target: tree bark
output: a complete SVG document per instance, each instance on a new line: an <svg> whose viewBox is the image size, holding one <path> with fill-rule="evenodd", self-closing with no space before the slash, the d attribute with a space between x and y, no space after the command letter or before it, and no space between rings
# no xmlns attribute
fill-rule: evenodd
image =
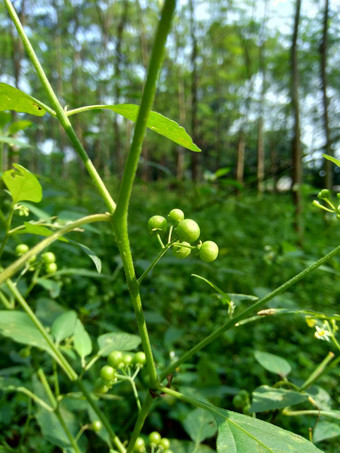
<svg viewBox="0 0 340 453"><path fill-rule="evenodd" d="M291 92L292 110L294 122L293 128L292 151L292 163L293 167L292 172L292 190L293 200L295 207L295 213L294 226L296 231L299 245L301 244L303 239L303 205L301 189L302 181L302 154L300 137L301 133L300 128L300 117L299 96L298 92L299 86L298 51L298 43L297 45L300 18L301 4L301 0L296 0L294 27L291 48Z"/></svg>
<svg viewBox="0 0 340 453"><path fill-rule="evenodd" d="M189 0L190 17L190 21L191 51L191 132L192 138L195 143L197 142L197 103L198 93L197 95L198 87L197 62L197 58L198 50L195 24L194 11L194 7L193 0ZM191 168L191 174L193 182L197 184L199 177L199 153L192 153Z"/></svg>
<svg viewBox="0 0 340 453"><path fill-rule="evenodd" d="M334 156L334 152L332 146L329 123L329 114L328 110L329 104L329 99L327 95L327 61L328 39L329 6L329 0L325 0L323 20L323 32L319 50L320 54L320 73L323 107L323 124L325 140L325 153L331 156ZM325 187L330 190L333 188L333 165L330 161L326 159L324 164L325 176Z"/></svg>

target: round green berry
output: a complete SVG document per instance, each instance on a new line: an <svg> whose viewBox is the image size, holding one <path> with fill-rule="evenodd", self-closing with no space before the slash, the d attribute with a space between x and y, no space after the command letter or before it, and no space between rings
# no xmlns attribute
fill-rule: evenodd
<svg viewBox="0 0 340 453"><path fill-rule="evenodd" d="M91 427L93 431L98 432L102 429L102 424L100 420L97 420L92 423Z"/></svg>
<svg viewBox="0 0 340 453"><path fill-rule="evenodd" d="M22 244L17 245L15 251L17 256L21 256L28 252L29 251L29 247L26 244L22 243Z"/></svg>
<svg viewBox="0 0 340 453"><path fill-rule="evenodd" d="M168 438L162 438L159 444L159 446L163 448L164 450L168 450L170 447L170 442Z"/></svg>
<svg viewBox="0 0 340 453"><path fill-rule="evenodd" d="M156 234L165 232L167 229L168 223L167 225L167 220L163 217L159 215L154 215L156 216L151 217L148 222L148 227L150 234Z"/></svg>
<svg viewBox="0 0 340 453"><path fill-rule="evenodd" d="M56 272L57 270L57 264L53 262L46 265L46 273L48 274L52 274Z"/></svg>
<svg viewBox="0 0 340 453"><path fill-rule="evenodd" d="M136 353L134 357L134 363L138 365L144 365L146 362L146 356L144 352L142 351L140 351Z"/></svg>
<svg viewBox="0 0 340 453"><path fill-rule="evenodd" d="M317 197L320 199L325 199L329 198L330 194L330 191L328 189L324 189L320 191Z"/></svg>
<svg viewBox="0 0 340 453"><path fill-rule="evenodd" d="M161 440L161 436L160 433L155 431L149 434L149 441L151 445L157 445L159 444Z"/></svg>
<svg viewBox="0 0 340 453"><path fill-rule="evenodd" d="M137 437L134 447L134 451L141 453L145 451L145 442L143 438L141 437Z"/></svg>
<svg viewBox="0 0 340 453"><path fill-rule="evenodd" d="M240 390L240 392L234 396L233 401L232 400L234 407L235 407L239 409L244 408L248 403L249 405L249 392L248 394L247 390Z"/></svg>
<svg viewBox="0 0 340 453"><path fill-rule="evenodd" d="M168 217L169 223L173 226L177 226L179 222L183 220L184 218L184 214L182 210L178 209L174 209L169 212Z"/></svg>
<svg viewBox="0 0 340 453"><path fill-rule="evenodd" d="M124 364L123 361L123 354L121 351L115 350L110 353L108 357L108 361L111 366L117 369L118 369L122 368Z"/></svg>
<svg viewBox="0 0 340 453"><path fill-rule="evenodd" d="M180 221L178 225L175 230L180 240L185 241L191 243L195 241L199 238L200 234L200 230L199 226L194 220L190 219L185 219L181 221Z"/></svg>
<svg viewBox="0 0 340 453"><path fill-rule="evenodd" d="M183 241L183 242L176 244L175 243L172 247L172 251L174 256L181 259L185 258L190 255L191 251L190 244L187 242Z"/></svg>
<svg viewBox="0 0 340 453"><path fill-rule="evenodd" d="M98 385L96 385L94 390L96 394L97 393L100 394L104 394L108 392L109 391L109 387L106 385L102 383L98 383Z"/></svg>
<svg viewBox="0 0 340 453"><path fill-rule="evenodd" d="M102 379L106 382L110 382L114 380L115 378L115 369L112 367L108 365L104 365L106 366L103 366L100 372L100 375Z"/></svg>
<svg viewBox="0 0 340 453"><path fill-rule="evenodd" d="M47 252L42 255L42 258L45 264L47 264L54 263L56 261L56 257L54 253L52 252Z"/></svg>
<svg viewBox="0 0 340 453"><path fill-rule="evenodd" d="M126 353L127 354L123 354L123 356L122 360L125 367L127 367L131 366L134 360L134 356L132 354Z"/></svg>
<svg viewBox="0 0 340 453"><path fill-rule="evenodd" d="M212 262L213 261L217 258L219 251L219 249L216 243L212 241L205 241L201 246L199 250L199 255L202 261L208 262Z"/></svg>

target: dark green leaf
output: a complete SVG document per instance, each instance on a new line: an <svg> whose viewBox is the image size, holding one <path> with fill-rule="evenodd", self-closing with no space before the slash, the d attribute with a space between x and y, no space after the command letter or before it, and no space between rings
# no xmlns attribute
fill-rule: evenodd
<svg viewBox="0 0 340 453"><path fill-rule="evenodd" d="M19 112L32 114L36 116L42 116L45 114L45 110L37 104L37 100L18 89L4 83L0 83L0 110L3 111L10 110Z"/></svg>
<svg viewBox="0 0 340 453"><path fill-rule="evenodd" d="M51 331L57 343L59 343L66 338L70 337L74 334L77 318L76 312L71 310L64 313L59 316L54 322L52 326Z"/></svg>
<svg viewBox="0 0 340 453"><path fill-rule="evenodd" d="M21 201L27 201L40 202L42 199L42 188L37 178L30 172L22 166L14 163L13 166L16 168L8 170L3 173L2 178L5 184L10 192L13 199L14 203Z"/></svg>
<svg viewBox="0 0 340 453"><path fill-rule="evenodd" d="M76 325L74 333L74 347L77 352L81 358L82 360L88 355L92 352L92 345L91 340L83 325L80 321L79 318L76 323Z"/></svg>
<svg viewBox="0 0 340 453"><path fill-rule="evenodd" d="M276 355L261 351L254 351L255 359L259 362L262 367L271 372L277 374L281 376L286 376L291 372L291 367L289 363L284 359Z"/></svg>
<svg viewBox="0 0 340 453"><path fill-rule="evenodd" d="M319 421L316 425L316 426L313 433L313 442L317 443L317 442L339 436L340 434L340 425L338 424L333 423L325 421Z"/></svg>
<svg viewBox="0 0 340 453"><path fill-rule="evenodd" d="M116 332L104 334L98 337L98 344L99 348L98 355L103 356L107 356L111 351L115 350L126 351L130 351L136 349L139 345L141 341L139 336L123 332Z"/></svg>
<svg viewBox="0 0 340 453"><path fill-rule="evenodd" d="M308 400L308 395L300 393L295 391L284 389L277 389L264 385L257 388L253 393L253 399L252 404L250 410L252 412L259 412L278 409L283 408L304 402L304 401Z"/></svg>

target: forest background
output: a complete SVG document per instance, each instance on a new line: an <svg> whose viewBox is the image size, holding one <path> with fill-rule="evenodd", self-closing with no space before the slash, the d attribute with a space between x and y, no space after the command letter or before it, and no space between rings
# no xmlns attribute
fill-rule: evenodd
<svg viewBox="0 0 340 453"><path fill-rule="evenodd" d="M311 206L319 190L325 188L337 191L340 184L340 168L322 157L323 153L339 158L340 82L340 5L333 0L285 1L187 1L179 3L169 39L153 109L177 122L186 129L202 152L192 153L150 131L146 134L130 216L130 227L134 240L132 246L138 269L142 272L157 251L147 234L147 219L154 213L164 215L175 207L194 214L220 248L219 260L209 267L193 258L183 262L167 256L152 277L157 283L148 282L144 290L147 320L152 324L157 361L163 364L169 344L185 351L194 334L207 335L218 318L226 315L226 308L208 285L189 276L194 272L203 275L227 292L261 297L339 243L339 229L335 218ZM63 105L68 109L97 104L139 104L160 8L159 2L135 0L54 0L44 1L18 0L13 3L42 64ZM266 351L286 358L292 364L296 381L303 381L329 351L337 352L333 344L315 338L313 328L302 318L290 323L282 319L254 324L252 332L227 332L221 344L212 346L198 355L193 372L189 364L179 381L183 385L195 384L207 396L227 407L241 388L251 392L259 385L276 381L254 358L254 350ZM18 162L40 177L46 195L40 209L65 221L92 212L92 207L102 203L93 192L93 188L63 129L45 116L34 118L14 112L0 112L1 172ZM114 316L112 323L130 333L136 330L131 312L126 311L127 292L117 250L107 250L105 227L89 229L87 243L102 259L103 269L101 277L79 270L90 266L86 257L76 251L66 255L63 243L55 244L59 277L52 289L37 285L33 292L40 315L46 310L46 303L77 309L92 336L113 328L107 318ZM133 123L109 111L90 111L71 118L78 137L110 189L116 194L133 133ZM14 27L1 3L0 8L0 82L10 84L44 102L46 95L28 60ZM339 281L340 261L336 258L287 295L274 300L270 306L336 312L340 289ZM162 404L159 410L151 415L146 428L183 440L191 436L184 422L189 411L180 405L165 417ZM301 418L276 413L270 420L303 436L320 421L315 414ZM9 415L7 402L2 400L3 439L16 446L16 432L22 430L22 423L14 408L22 403L15 400ZM338 371L335 367L320 381L325 407L339 408ZM332 421L332 435L316 438L327 451L335 453L340 427ZM11 360L20 367L30 362L13 349ZM127 406L120 402L121 419L128 416ZM7 248L5 256L10 260L12 252ZM2 367L13 365L3 359Z"/></svg>

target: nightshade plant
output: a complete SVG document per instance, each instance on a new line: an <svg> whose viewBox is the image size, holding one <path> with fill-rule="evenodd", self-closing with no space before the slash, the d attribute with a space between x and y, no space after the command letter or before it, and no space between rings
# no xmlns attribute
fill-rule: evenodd
<svg viewBox="0 0 340 453"><path fill-rule="evenodd" d="M7 84L0 84L0 109L16 111L38 116L48 113L61 124L89 174L107 209L106 213L95 213L62 225L52 219L26 222L16 228L12 227L13 215L27 215L27 203L39 203L43 197L42 188L37 178L18 163L1 175L10 203L1 215L4 229L0 257L6 252L6 246L14 236L23 233L45 237L30 249L23 243L15 248L17 259L0 272L0 299L5 308L0 314L0 333L4 336L24 345L46 351L52 362L52 373L48 376L41 366L36 369L32 381L32 388L23 387L14 379L2 377L0 383L2 391L24 393L36 406L36 418L45 437L66 452L81 452L86 450L82 435L87 429L96 433L107 443L109 452L172 452L171 442L157 432L143 433L143 425L155 401L163 395L169 395L196 408L192 413L191 427L199 422L212 435L218 430L216 450L223 453L247 453L255 451L311 453L321 451L310 441L255 417L257 411L283 408L308 400L309 396L305 391L327 368L334 355L326 358L300 387L289 383L286 377L289 371L284 361L259 353L256 359L264 366L279 374L292 389L288 391L283 388L260 388L255 395L251 406L248 392L242 391L234 400L234 404L243 414L219 407L175 390L172 380L180 366L231 328L276 313L264 309L266 303L298 282L340 252L339 246L263 298L256 301L243 311L235 314L235 303L229 295L201 276L195 275L214 288L229 307L229 318L214 331L161 370L157 368L144 314L140 289L144 279L170 248L178 259L194 253L208 264L218 257L218 245L209 239L202 242L200 228L196 221L185 217L182 211L174 207L165 219L166 213L156 214L148 222L149 232L158 240L161 251L143 274L137 277L131 251L128 230L128 208L145 132L148 127L194 152L200 151L185 131L174 122L151 110L166 42L175 8L175 0L165 0L157 30L140 107L133 105L96 105L67 110L62 107L42 68L10 0L5 0L6 7L51 104L51 107ZM38 283L49 290L55 289L53 277L58 268L58 257L47 248L56 241L62 241L70 247L78 245L91 257L100 273L100 260L92 251L68 238L68 233L95 222L107 222L112 232L112 239L118 246L140 335L118 332L109 332L98 337L98 350L93 355L91 340L77 313L71 309L57 316L48 329L25 300ZM75 133L69 118L85 110L109 109L135 122L135 129L116 202L112 197ZM134 426L129 432L112 425L101 403L110 404L104 397L121 381L130 385L136 404L133 413ZM68 393L72 395L87 408L88 422L79 427L73 414L62 405ZM136 385L136 379L142 369L146 373L148 390L142 400ZM103 360L97 381L91 387L87 379L88 373L98 360ZM70 389L63 392L59 385L58 374L61 369L70 382ZM309 317L335 324L334 318L312 312ZM70 348L78 354L78 364L74 366L75 356L70 353ZM281 397L281 406L274 405L279 393ZM26 278L26 286L20 284ZM130 352L140 347L139 352Z"/></svg>

